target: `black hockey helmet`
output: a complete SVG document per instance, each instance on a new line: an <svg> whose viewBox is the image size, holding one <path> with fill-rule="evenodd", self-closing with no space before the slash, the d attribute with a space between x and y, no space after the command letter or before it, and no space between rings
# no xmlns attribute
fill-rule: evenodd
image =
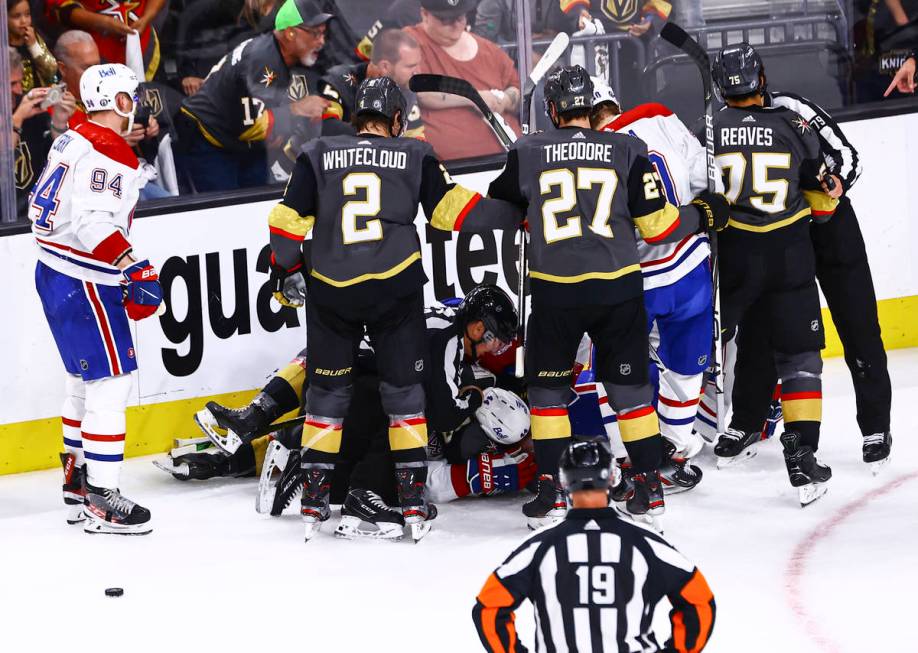
<svg viewBox="0 0 918 653"><path fill-rule="evenodd" d="M612 454L607 440L603 438L588 438L575 436L562 454L559 464L560 480L562 487L569 492L574 492L582 490L607 490L612 480Z"/></svg>
<svg viewBox="0 0 918 653"><path fill-rule="evenodd" d="M558 116L571 111L590 109L592 105L593 91L593 84L587 71L579 65L558 68L551 72L546 79L544 87L545 112L551 117L550 109L553 105Z"/></svg>
<svg viewBox="0 0 918 653"><path fill-rule="evenodd" d="M712 67L712 77L722 97L727 98L747 95L757 91L764 93L765 89L761 79L761 73L765 70L761 57L752 46L745 42L723 48L715 57Z"/></svg>
<svg viewBox="0 0 918 653"><path fill-rule="evenodd" d="M357 89L355 101L356 110L355 115L375 114L383 116L391 122L399 112L401 125L403 132L407 122L406 108L407 104L405 98L396 82L390 78L385 76L364 80Z"/></svg>
<svg viewBox="0 0 918 653"><path fill-rule="evenodd" d="M489 284L481 284L472 289L464 298L457 309L456 316L456 324L464 335L467 326L472 322L482 321L486 329L483 342L495 337L507 346L512 342L516 333L518 316L513 301L502 289L495 285Z"/></svg>

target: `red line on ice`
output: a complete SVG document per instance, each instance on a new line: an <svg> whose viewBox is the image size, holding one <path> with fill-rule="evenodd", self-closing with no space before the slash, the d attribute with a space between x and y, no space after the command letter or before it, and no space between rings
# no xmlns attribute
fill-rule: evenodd
<svg viewBox="0 0 918 653"><path fill-rule="evenodd" d="M822 652L829 653L841 653L842 649L839 644L821 630L820 624L808 611L801 587L801 581L806 571L806 566L815 547L819 542L827 538L834 530L851 516L865 507L872 501L893 491L912 480L918 479L918 472L914 472L899 477L885 486L843 506L832 516L823 521L798 543L791 555L785 574L785 585L791 610L803 624Z"/></svg>

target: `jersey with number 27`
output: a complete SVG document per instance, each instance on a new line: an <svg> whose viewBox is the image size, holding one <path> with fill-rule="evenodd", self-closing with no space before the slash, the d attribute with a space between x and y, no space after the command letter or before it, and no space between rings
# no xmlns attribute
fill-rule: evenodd
<svg viewBox="0 0 918 653"><path fill-rule="evenodd" d="M647 103L625 112L602 129L632 135L644 141L648 149L648 157L659 175L668 201L677 206L685 206L707 187L706 152L698 140L672 111L659 103ZM706 235L691 234L679 242L651 246L639 240L638 247L645 290L667 286L679 280L708 258L710 251ZM722 182L717 178L717 190L722 193Z"/></svg>
<svg viewBox="0 0 918 653"><path fill-rule="evenodd" d="M127 238L142 179L137 158L121 136L107 128L92 122L86 122L64 133L53 142L46 165L32 191L29 213L40 261L57 271L75 278L107 285L118 285L122 278L120 271L111 263L114 259L110 245L115 239L111 237L118 232Z"/></svg>

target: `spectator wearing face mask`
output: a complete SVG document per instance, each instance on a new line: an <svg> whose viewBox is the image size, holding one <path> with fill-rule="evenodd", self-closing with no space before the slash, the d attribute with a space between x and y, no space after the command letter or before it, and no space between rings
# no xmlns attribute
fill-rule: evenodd
<svg viewBox="0 0 918 653"><path fill-rule="evenodd" d="M316 95L309 95L305 71L314 66L324 43L327 24L334 16L320 11L314 0L286 0L276 15L273 31L253 38L239 45L221 59L196 93L184 100L176 125L179 135L177 162L186 183L190 183L198 192L224 190L262 185L268 182L267 145L283 146L294 130L314 130L314 136L319 135L321 118L329 101Z"/></svg>

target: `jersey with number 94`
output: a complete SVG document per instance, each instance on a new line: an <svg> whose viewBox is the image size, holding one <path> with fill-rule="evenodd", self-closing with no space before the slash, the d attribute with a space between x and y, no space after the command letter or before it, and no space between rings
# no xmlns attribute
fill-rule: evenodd
<svg viewBox="0 0 918 653"><path fill-rule="evenodd" d="M38 249L38 257L44 264L68 276L105 285L118 285L122 279L121 273L113 264L128 248L127 237L141 182L138 160L123 138L110 129L87 121L54 140L46 165L31 192L29 214Z"/></svg>

